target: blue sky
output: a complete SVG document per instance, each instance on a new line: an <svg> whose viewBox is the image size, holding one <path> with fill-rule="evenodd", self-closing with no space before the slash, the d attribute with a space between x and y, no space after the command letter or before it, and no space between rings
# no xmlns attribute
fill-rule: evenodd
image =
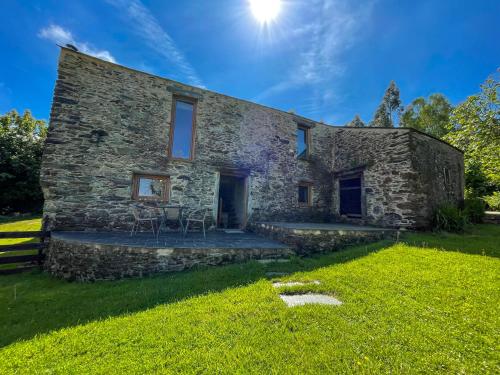
<svg viewBox="0 0 500 375"><path fill-rule="evenodd" d="M0 30L0 111L31 109L36 117L48 120L56 74L58 51L55 43L71 41L82 51L134 68L229 95L257 102L332 124L343 124L359 113L364 120L370 120L390 80L395 80L401 91L403 101L406 105L414 98L441 91L455 104L478 91L480 84L500 67L500 0L422 0L418 1L392 0L351 1L345 0L283 0L280 13L272 23L264 27L253 16L247 0L177 1L118 0L88 1L21 1L3 0Z"/></svg>

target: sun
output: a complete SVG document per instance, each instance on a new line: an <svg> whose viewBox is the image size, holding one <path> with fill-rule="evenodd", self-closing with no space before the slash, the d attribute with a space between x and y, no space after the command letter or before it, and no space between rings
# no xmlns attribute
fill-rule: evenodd
<svg viewBox="0 0 500 375"><path fill-rule="evenodd" d="M261 23L268 23L276 19L276 18L280 12L281 8L281 0L249 0L251 10L255 18Z"/></svg>

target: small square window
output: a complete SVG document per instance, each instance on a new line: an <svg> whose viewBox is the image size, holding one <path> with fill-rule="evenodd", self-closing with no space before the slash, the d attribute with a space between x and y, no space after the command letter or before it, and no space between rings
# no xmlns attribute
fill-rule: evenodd
<svg viewBox="0 0 500 375"><path fill-rule="evenodd" d="M298 187L298 201L299 205L306 206L310 206L311 204L311 185L307 184L299 184Z"/></svg>
<svg viewBox="0 0 500 375"><path fill-rule="evenodd" d="M145 175L137 175L137 174L133 176L132 187L132 198L135 200L141 200L158 201L167 202L168 198L169 178L165 176Z"/></svg>

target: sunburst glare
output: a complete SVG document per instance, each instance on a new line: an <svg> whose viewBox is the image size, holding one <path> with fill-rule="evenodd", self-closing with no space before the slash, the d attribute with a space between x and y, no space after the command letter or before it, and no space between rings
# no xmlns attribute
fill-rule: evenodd
<svg viewBox="0 0 500 375"><path fill-rule="evenodd" d="M250 7L252 12L254 16L259 22L263 24L267 24L275 20L279 14L281 9L281 0L249 0Z"/></svg>

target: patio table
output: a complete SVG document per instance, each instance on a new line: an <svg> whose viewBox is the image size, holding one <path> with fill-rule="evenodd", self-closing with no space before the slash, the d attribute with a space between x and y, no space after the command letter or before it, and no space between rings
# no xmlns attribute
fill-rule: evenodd
<svg viewBox="0 0 500 375"><path fill-rule="evenodd" d="M161 220L159 228L161 229L162 225L166 228L167 226L167 220L169 220L168 215L168 209L178 209L179 211L178 216L178 220L180 227L180 231L184 233L184 225L182 221L183 219L183 212L186 207L186 206L175 204L168 204L164 205L160 205L159 207L162 211Z"/></svg>

